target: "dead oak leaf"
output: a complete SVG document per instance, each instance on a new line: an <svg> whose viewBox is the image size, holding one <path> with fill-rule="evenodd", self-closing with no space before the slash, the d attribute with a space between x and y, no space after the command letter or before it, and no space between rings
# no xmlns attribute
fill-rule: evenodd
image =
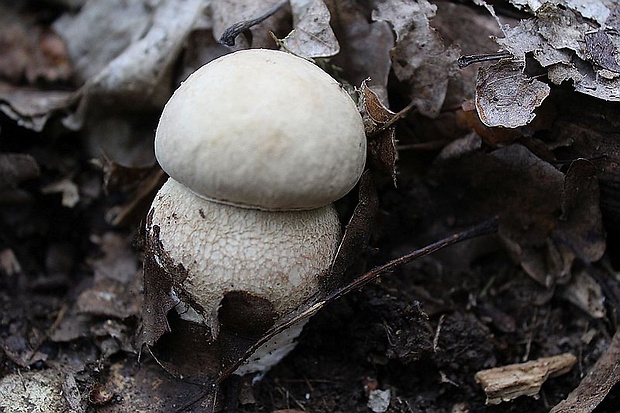
<svg viewBox="0 0 620 413"><path fill-rule="evenodd" d="M460 54L457 48L453 46L446 47L438 32L430 24L430 20L435 16L436 7L426 0L390 0L379 4L372 14L372 19L376 21L385 21L391 24L396 36L396 44L391 51L392 67L397 78L410 86L409 95L418 111L426 116L433 117L438 116L446 95L449 79L457 70L457 60Z"/></svg>
<svg viewBox="0 0 620 413"><path fill-rule="evenodd" d="M368 87L366 81L361 84L360 95L360 111L363 117L367 137L368 153L368 161L371 167L380 173L389 176L392 180L395 187L396 185L396 163L398 155L396 150L395 131L395 125L393 121L397 114L391 111L382 104L377 95L373 90Z"/></svg>
<svg viewBox="0 0 620 413"><path fill-rule="evenodd" d="M598 11L581 7L575 2L560 4L546 2L534 10L534 18L523 20L516 26L503 28L504 38L495 39L499 45L521 60L531 54L548 72L548 78L552 83L559 84L569 81L578 92L609 101L620 101L620 77L618 59L620 47L620 37L617 33L617 19L608 17L618 13L618 4L610 2L606 5L598 3L601 7Z"/></svg>
<svg viewBox="0 0 620 413"><path fill-rule="evenodd" d="M21 182L38 177L40 173L40 169L36 161L31 155L14 153L0 153L0 189L4 189L8 188L15 189Z"/></svg>
<svg viewBox="0 0 620 413"><path fill-rule="evenodd" d="M443 171L439 181L445 191L455 198L460 218L469 221L483 217L498 216L500 236L507 248L531 277L547 287L569 278L574 260L579 259L585 262L595 262L604 252L604 236L602 229L598 199L598 184L591 171L583 165L575 165L575 169L565 174L553 165L537 157L525 147L519 144L513 144L485 154L474 152L467 156L441 162L435 167Z"/></svg>
<svg viewBox="0 0 620 413"><path fill-rule="evenodd" d="M550 92L550 87L543 82L527 76L523 73L525 62L518 61L503 60L486 68L482 67L479 69L476 84L475 106L480 119L487 127L496 127L515 128L526 125L535 118L534 110L541 105Z"/></svg>
<svg viewBox="0 0 620 413"><path fill-rule="evenodd" d="M308 58L330 57L335 55L340 51L340 46L330 25L330 21L331 17L330 12L323 0L291 0L290 4L293 16L293 29L281 42L282 46L287 50L301 57Z"/></svg>
<svg viewBox="0 0 620 413"><path fill-rule="evenodd" d="M387 88L388 78L391 68L390 50L394 45L394 35L388 22L382 21L372 21L369 17L370 12L365 9L363 4L354 0L330 0L326 2L331 14L331 25L340 44L340 52L333 57L330 61L341 68L343 78L347 79L350 84L360 85L365 79L369 79L368 84L378 95L382 101L387 101Z"/></svg>

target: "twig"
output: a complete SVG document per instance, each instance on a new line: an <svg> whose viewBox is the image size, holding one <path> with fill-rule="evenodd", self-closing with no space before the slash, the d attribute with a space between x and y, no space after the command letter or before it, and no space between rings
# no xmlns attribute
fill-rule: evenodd
<svg viewBox="0 0 620 413"><path fill-rule="evenodd" d="M238 22L227 28L219 39L219 43L223 44L227 46L234 46L236 37L241 33L255 25L256 25L267 19L278 11L285 5L287 4L287 1L282 1L277 3L269 9L263 14L254 19L246 20Z"/></svg>
<svg viewBox="0 0 620 413"><path fill-rule="evenodd" d="M506 52L499 52L501 53L486 54L472 55L460 56L457 61L460 69L464 68L472 64L487 61L495 60L499 60L507 58L511 58L514 56L510 53Z"/></svg>

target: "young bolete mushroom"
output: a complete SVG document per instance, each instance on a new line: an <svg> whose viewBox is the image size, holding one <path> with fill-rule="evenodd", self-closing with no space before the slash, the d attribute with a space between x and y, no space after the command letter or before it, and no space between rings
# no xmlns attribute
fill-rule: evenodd
<svg viewBox="0 0 620 413"><path fill-rule="evenodd" d="M353 101L334 79L310 62L281 51L253 49L225 55L198 69L177 89L164 108L155 136L155 152L160 165L171 176L156 196L150 211L146 231L162 248L151 258L162 268L168 263L185 271L182 282L169 292L183 318L209 326L213 340L217 338L222 321L221 306L226 297L247 297L246 303L265 303L275 318L272 322L298 307L318 290L319 275L328 270L341 239L341 225L332 203L350 191L359 179L365 165L366 143L363 122ZM263 372L285 355L304 325L300 324L280 334L260 349L237 373Z"/></svg>

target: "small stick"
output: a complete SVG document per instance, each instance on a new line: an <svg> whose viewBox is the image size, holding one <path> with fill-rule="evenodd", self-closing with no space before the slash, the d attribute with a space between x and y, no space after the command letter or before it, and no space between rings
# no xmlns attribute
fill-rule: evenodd
<svg viewBox="0 0 620 413"><path fill-rule="evenodd" d="M470 55L460 56L457 62L460 69L464 68L472 64L486 61L499 60L507 58L511 58L514 56L510 53L506 52L498 52L500 53L486 54Z"/></svg>
<svg viewBox="0 0 620 413"><path fill-rule="evenodd" d="M258 24L270 17L282 8L288 1L282 1L277 3L269 9L263 14L254 19L246 20L238 22L227 28L219 39L219 43L220 43L226 46L234 46L236 37L241 33L247 30L253 26Z"/></svg>

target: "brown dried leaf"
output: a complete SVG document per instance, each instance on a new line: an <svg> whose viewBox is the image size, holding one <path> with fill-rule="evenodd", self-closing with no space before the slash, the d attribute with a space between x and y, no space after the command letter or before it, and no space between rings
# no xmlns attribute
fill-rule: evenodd
<svg viewBox="0 0 620 413"><path fill-rule="evenodd" d="M398 155L396 148L395 133L396 126L394 121L397 120L396 114L383 105L376 93L371 90L364 81L361 86L359 108L364 120L365 129L367 137L368 153L368 162L371 168L375 170L380 174L389 176L392 180L395 187L396 185L396 163Z"/></svg>
<svg viewBox="0 0 620 413"><path fill-rule="evenodd" d="M455 159L443 161L437 164L438 171L443 170L444 176L437 180L458 206L455 212L463 220L469 221L497 215L500 225L499 234L506 245L529 275L543 285L550 286L569 277L573 261L577 258L589 260L599 257L605 245L600 242L604 239L599 225L600 213L594 184L588 175L582 176L584 186L580 196L574 199L574 192L564 188L573 188L573 177L564 174L553 166L537 157L522 145L515 144L495 150L487 155L477 152ZM575 217L590 213L593 221L572 224L559 218L567 196L575 205ZM594 244L588 244L587 239L595 240ZM583 206L576 200L583 198Z"/></svg>
<svg viewBox="0 0 620 413"><path fill-rule="evenodd" d="M187 272L181 264L176 268L163 249L159 240L159 227L155 226L152 231L152 236L147 235L145 240L144 277L144 296L142 316L142 329L139 340L140 346L154 346L163 334L170 331L167 316L168 312L175 307L175 303L170 296L173 286L178 284L187 277ZM152 218L152 210L147 217L147 226ZM155 257L163 261L160 265Z"/></svg>
<svg viewBox="0 0 620 413"><path fill-rule="evenodd" d="M280 42L285 49L299 56L306 58L311 58L330 57L335 55L339 52L340 48L339 44L330 25L331 16L329 11L323 0L289 0L293 16L293 30Z"/></svg>
<svg viewBox="0 0 620 413"><path fill-rule="evenodd" d="M4 153L0 153L0 189L11 188L16 188L21 182L38 177L40 173L40 169L35 159L31 156L26 154Z"/></svg>
<svg viewBox="0 0 620 413"><path fill-rule="evenodd" d="M579 159L571 163L565 177L561 208L562 212L555 235L567 244L581 260L587 263L598 261L603 255L606 247L605 235L599 203L599 186L596 166L590 161L583 159Z"/></svg>
<svg viewBox="0 0 620 413"><path fill-rule="evenodd" d="M564 298L584 311L594 318L599 319L604 317L606 313L604 304L605 300L601 287L592 276L589 275L586 269L583 268L578 271L574 272L569 283L563 286L560 290L560 295Z"/></svg>
<svg viewBox="0 0 620 413"><path fill-rule="evenodd" d="M462 104L461 110L457 112L457 123L462 127L472 130L488 144L494 147L509 145L519 138L521 135L518 131L514 129L498 127L496 128L492 128L485 125L481 120L476 109L475 101L467 101Z"/></svg>
<svg viewBox="0 0 620 413"><path fill-rule="evenodd" d="M34 24L31 17L12 9L6 4L0 4L0 25L3 29L0 33L0 78L7 79L15 84L22 83L24 79L30 84L34 84L40 81L47 83L66 82L72 77L73 69L65 45L60 37L47 28Z"/></svg>
<svg viewBox="0 0 620 413"><path fill-rule="evenodd" d="M534 111L550 93L550 86L540 81L528 77L523 73L525 62L503 60L487 68L480 67L476 83L476 107L480 120L488 127L499 127L514 128L526 125L534 119Z"/></svg>
<svg viewBox="0 0 620 413"><path fill-rule="evenodd" d="M410 85L410 91L409 95L415 106L422 114L431 117L438 116L445 98L449 79L457 70L457 61L459 53L456 47L446 47L438 33L430 25L429 21L435 14L436 7L426 0L415 1L411 0L390 0L379 4L372 14L372 19L376 21L385 21L391 24L396 35L396 45L391 51L392 65L394 73L399 80Z"/></svg>
<svg viewBox="0 0 620 413"><path fill-rule="evenodd" d="M49 119L53 115L58 114L71 107L76 100L75 93L64 91L43 91L20 88L0 88L0 109L3 113L23 127L30 129L36 132L41 132Z"/></svg>
<svg viewBox="0 0 620 413"><path fill-rule="evenodd" d="M329 0L327 4L332 15L331 24L340 44L340 52L329 61L342 68L342 75L350 84L357 85L370 78L368 82L371 89L376 92L382 101L387 102L387 89L388 77L391 67L390 50L394 45L394 35L388 23L384 21L371 21L368 11L364 9L362 3L352 0Z"/></svg>
<svg viewBox="0 0 620 413"><path fill-rule="evenodd" d="M204 387L186 380L180 380L166 373L148 357L140 363L136 362L135 357L130 357L125 359L117 360L113 363L99 385L94 387L89 395L89 400L95 405L97 412L106 413L131 412L171 412L180 411L180 407L199 396L204 394ZM192 411L207 411L196 405Z"/></svg>
<svg viewBox="0 0 620 413"><path fill-rule="evenodd" d="M352 277L356 276L359 268L355 265L359 260L368 245L368 243L378 209L378 196L370 173L367 171L360 177L358 202L350 219L346 226L342 239L330 269L329 276L325 281L325 286L328 291L340 287L350 281Z"/></svg>

